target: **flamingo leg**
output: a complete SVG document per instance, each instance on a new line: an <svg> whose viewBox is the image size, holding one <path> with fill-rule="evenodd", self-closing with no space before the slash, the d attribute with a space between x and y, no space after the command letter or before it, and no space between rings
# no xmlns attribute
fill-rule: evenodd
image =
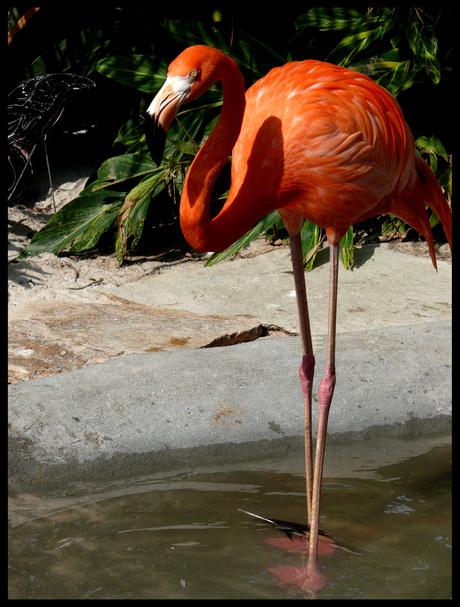
<svg viewBox="0 0 460 607"><path fill-rule="evenodd" d="M312 443L312 419L311 415L312 403L312 389L315 359L314 359L310 326L303 260L300 232L290 234L290 240L291 256L295 286L303 353L302 360L299 371L303 394L304 404L305 461L307 506L308 523L310 524L312 516L313 472Z"/></svg>
<svg viewBox="0 0 460 607"><path fill-rule="evenodd" d="M316 447L312 503L312 517L310 525L309 566L316 568L316 562L318 539L318 530L323 466L327 429L328 417L336 380L335 369L336 323L338 278L339 242L330 241L330 268L328 330L326 372L318 388L319 404L319 417Z"/></svg>

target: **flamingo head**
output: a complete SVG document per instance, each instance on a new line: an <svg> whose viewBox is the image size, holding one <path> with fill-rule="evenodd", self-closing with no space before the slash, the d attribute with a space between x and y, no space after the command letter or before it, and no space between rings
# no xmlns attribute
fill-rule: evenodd
<svg viewBox="0 0 460 607"><path fill-rule="evenodd" d="M211 86L211 84L220 78L219 67L226 56L220 51L211 47L199 45L187 48L170 64L166 81L149 106L145 116L146 139L152 158L157 165L161 163L168 129L181 105L196 98Z"/></svg>

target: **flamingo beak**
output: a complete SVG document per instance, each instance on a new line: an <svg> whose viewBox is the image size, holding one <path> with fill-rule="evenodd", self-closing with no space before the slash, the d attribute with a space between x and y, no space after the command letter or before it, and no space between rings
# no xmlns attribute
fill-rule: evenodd
<svg viewBox="0 0 460 607"><path fill-rule="evenodd" d="M153 160L158 167L161 164L163 156L167 132L180 106L187 98L191 89L191 84L190 79L177 76L167 78L163 86L157 94L148 108L145 117L145 134L148 147Z"/></svg>

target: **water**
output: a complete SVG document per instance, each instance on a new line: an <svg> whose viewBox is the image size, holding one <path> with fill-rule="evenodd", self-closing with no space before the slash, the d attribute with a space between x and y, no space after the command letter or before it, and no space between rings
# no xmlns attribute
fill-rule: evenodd
<svg viewBox="0 0 460 607"><path fill-rule="evenodd" d="M273 458L270 462L248 462L234 466L189 470L127 481L68 488L66 494L45 500L30 496L12 496L9 532L9 599L208 599L345 598L356 599L450 599L451 595L451 446L442 442L424 452L419 444L413 456L402 459L386 450L385 463L377 462L373 449L347 446L348 458L328 447L327 456L330 462L324 481L321 527L339 544L360 553L355 555L338 549L330 556L320 556L321 572L328 584L314 595L294 585L282 586L270 570L282 566L303 567L306 557L266 543L284 534L242 513L238 509L292 521L304 522L305 502L300 452ZM409 442L405 451L414 452Z"/></svg>

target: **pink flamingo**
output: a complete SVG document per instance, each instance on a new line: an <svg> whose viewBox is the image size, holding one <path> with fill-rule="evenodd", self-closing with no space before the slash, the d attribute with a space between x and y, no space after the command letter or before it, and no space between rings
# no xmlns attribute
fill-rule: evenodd
<svg viewBox="0 0 460 607"><path fill-rule="evenodd" d="M167 130L180 106L196 98L219 79L223 86L223 107L217 124L188 171L180 206L180 221L185 238L196 251L222 251L242 236L265 214L277 209L289 233L303 354L299 372L304 398L307 513L310 530L308 567L312 580L317 574L318 527L324 454L328 417L336 380L335 357L337 290L339 243L349 226L372 216L390 213L406 222L424 236L435 268L436 257L425 203L439 216L450 245L452 230L451 212L440 187L427 164L415 151L413 138L396 100L383 88L361 73L315 60L292 62L273 69L245 92L243 78L235 62L221 51L205 46L193 46L185 50L170 64L167 79L148 109L146 135L154 162L161 162ZM330 285L326 371L319 387L319 420L314 465L312 451L311 404L314 363L300 235L304 218L325 229L330 249ZM209 210L212 187L228 156L232 156L231 185L227 200L219 214L211 220Z"/></svg>

